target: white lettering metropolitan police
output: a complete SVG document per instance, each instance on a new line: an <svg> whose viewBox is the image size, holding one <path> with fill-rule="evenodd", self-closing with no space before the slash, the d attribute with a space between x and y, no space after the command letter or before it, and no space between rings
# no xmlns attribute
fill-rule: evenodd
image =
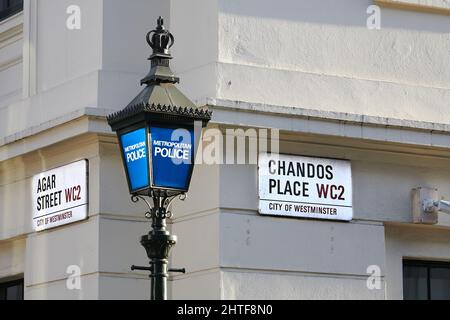
<svg viewBox="0 0 450 320"><path fill-rule="evenodd" d="M166 141L156 140L153 141L154 151L154 156L159 156L163 158L177 159L184 160L190 160L190 152L192 148L191 144L182 143Z"/></svg>
<svg viewBox="0 0 450 320"><path fill-rule="evenodd" d="M140 142L133 145L125 147L124 151L125 149L127 163L136 161L137 160L141 159L146 158L146 146L145 142Z"/></svg>

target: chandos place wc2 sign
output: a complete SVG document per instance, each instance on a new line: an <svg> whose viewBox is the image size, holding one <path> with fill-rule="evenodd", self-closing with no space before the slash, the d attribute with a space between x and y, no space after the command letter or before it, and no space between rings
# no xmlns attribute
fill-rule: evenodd
<svg viewBox="0 0 450 320"><path fill-rule="evenodd" d="M33 177L32 182L33 231L40 231L52 228L86 219L88 215L88 160L84 160L73 163L38 174Z"/></svg>
<svg viewBox="0 0 450 320"><path fill-rule="evenodd" d="M262 215L272 215L334 220L351 221L353 216L352 201L352 186L351 165L349 161L330 159L305 157L299 156L259 154L259 210Z"/></svg>

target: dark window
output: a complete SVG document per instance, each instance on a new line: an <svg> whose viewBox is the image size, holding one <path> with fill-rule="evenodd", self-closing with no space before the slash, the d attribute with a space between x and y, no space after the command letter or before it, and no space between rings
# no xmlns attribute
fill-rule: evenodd
<svg viewBox="0 0 450 320"><path fill-rule="evenodd" d="M440 262L419 261L405 260L403 263L403 282L404 300L450 300L450 263Z"/></svg>
<svg viewBox="0 0 450 320"><path fill-rule="evenodd" d="M0 283L0 300L23 300L23 293L24 289L23 282L24 284L23 279L19 279L21 280L12 281L10 282Z"/></svg>
<svg viewBox="0 0 450 320"><path fill-rule="evenodd" d="M4 19L13 15L23 10L23 0L0 0L0 20Z"/></svg>

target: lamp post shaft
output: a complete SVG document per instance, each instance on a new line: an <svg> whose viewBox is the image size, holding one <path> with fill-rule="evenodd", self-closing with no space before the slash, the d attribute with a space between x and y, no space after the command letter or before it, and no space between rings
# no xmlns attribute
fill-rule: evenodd
<svg viewBox="0 0 450 320"><path fill-rule="evenodd" d="M160 256L151 258L152 271L151 280L151 300L167 300L167 294L168 260L168 256L169 250L171 245L169 239L170 235L166 229L166 219L161 217L160 215L156 215L153 219L152 228L153 228L152 233L157 234L163 237L167 235L167 240L165 245L168 246L167 250L162 250ZM155 245L159 242L153 242ZM164 246L164 242L160 244Z"/></svg>
<svg viewBox="0 0 450 320"><path fill-rule="evenodd" d="M153 262L153 269L151 279L152 284L151 285L151 300L167 300L167 279L168 275L167 268L167 260L159 260L155 259Z"/></svg>
<svg viewBox="0 0 450 320"><path fill-rule="evenodd" d="M166 300L167 298L168 259L170 250L176 243L176 236L171 235L167 229L166 231L166 207L162 204L165 202L158 198L154 203L159 204L153 209L152 218L152 229L148 234L141 237L141 244L146 249L151 265L150 272L151 270L151 300Z"/></svg>

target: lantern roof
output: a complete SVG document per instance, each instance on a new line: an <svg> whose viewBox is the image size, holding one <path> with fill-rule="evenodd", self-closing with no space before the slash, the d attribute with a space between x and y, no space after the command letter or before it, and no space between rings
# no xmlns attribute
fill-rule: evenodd
<svg viewBox="0 0 450 320"><path fill-rule="evenodd" d="M211 118L212 112L206 109L199 108L182 93L174 84L179 83L179 78L175 76L170 68L169 62L172 57L169 50L174 43L174 36L163 26L163 19L159 16L156 29L151 31L147 35L147 42L153 50L152 55L148 58L151 62L151 68L149 73L141 81L141 85L147 85L125 108L106 117L113 130L120 129L135 122L144 120L155 121L159 121L170 120L182 123L187 122L202 121L204 127Z"/></svg>

